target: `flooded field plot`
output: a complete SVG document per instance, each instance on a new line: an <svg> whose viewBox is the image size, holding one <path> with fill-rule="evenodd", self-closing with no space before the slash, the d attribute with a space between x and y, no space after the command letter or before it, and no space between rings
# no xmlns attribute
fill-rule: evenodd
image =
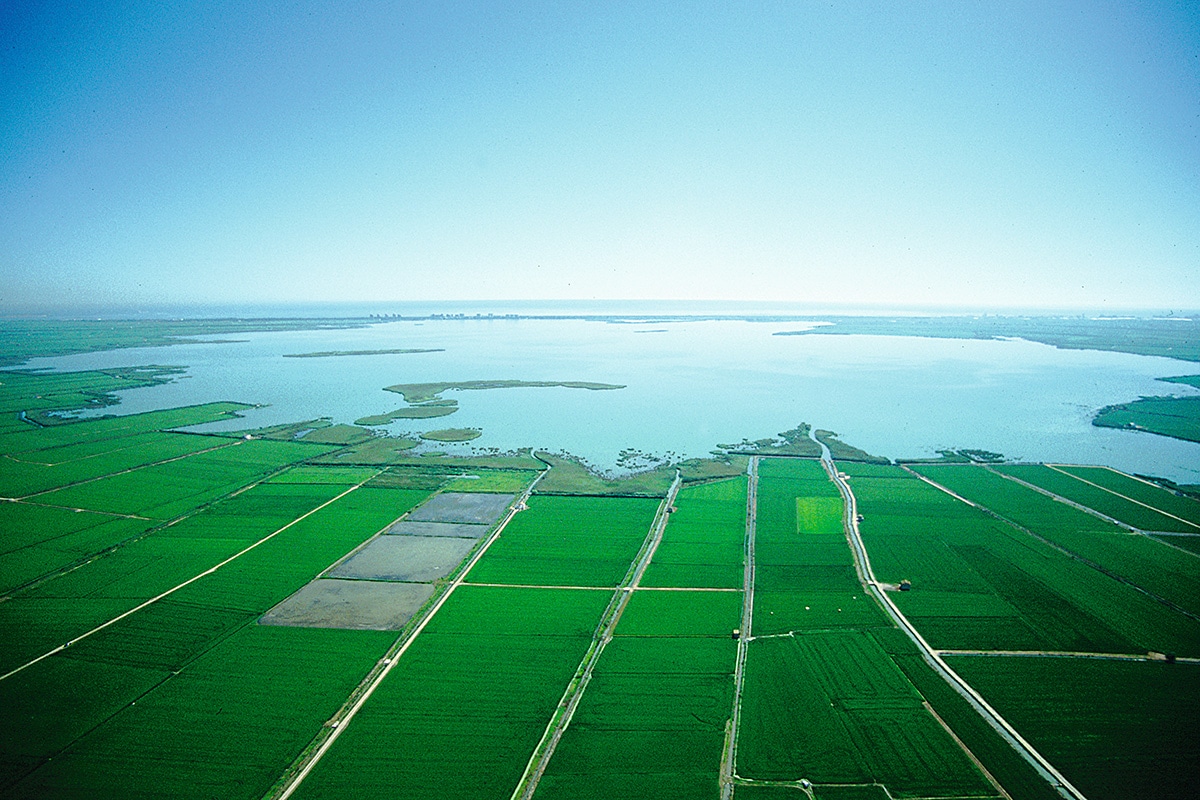
<svg viewBox="0 0 1200 800"><path fill-rule="evenodd" d="M429 537L452 537L472 539L479 539L489 531L489 525L457 523L427 522L416 522L406 519L397 522L388 527L383 533L389 535L399 535Z"/></svg>
<svg viewBox="0 0 1200 800"><path fill-rule="evenodd" d="M263 616L259 622L265 625L372 630L399 630L432 594L433 585L376 581L319 579L307 585Z"/></svg>
<svg viewBox="0 0 1200 800"><path fill-rule="evenodd" d="M408 516L411 521L480 524L489 524L498 520L515 496L511 494L465 493L455 493L447 492L438 495Z"/></svg>
<svg viewBox="0 0 1200 800"><path fill-rule="evenodd" d="M475 545L475 540L448 537L398 536L379 536L327 573L328 577L376 581L397 581L420 582L432 581L449 574Z"/></svg>

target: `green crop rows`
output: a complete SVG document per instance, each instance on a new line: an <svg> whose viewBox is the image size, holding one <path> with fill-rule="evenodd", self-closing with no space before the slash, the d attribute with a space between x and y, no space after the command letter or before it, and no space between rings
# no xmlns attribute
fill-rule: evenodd
<svg viewBox="0 0 1200 800"><path fill-rule="evenodd" d="M1195 735L1193 722L1200 716L1200 665L1109 661L1054 658L959 657L950 659L951 666L970 683L1083 793L1093 800L1114 800L1134 797L1193 798L1200 775L1200 742Z"/></svg>
<svg viewBox="0 0 1200 800"><path fill-rule="evenodd" d="M735 647L727 632L738 624L741 595L736 593L638 591L600 661L585 695L538 788L537 798L608 798L612 797L711 798L719 795L718 780L725 727L730 715ZM676 599L661 626L655 624L663 597Z"/></svg>
<svg viewBox="0 0 1200 800"><path fill-rule="evenodd" d="M528 510L518 513L468 576L470 582L539 585L590 586L616 586L622 579L645 538L659 502L653 499L552 496L537 496L530 499Z"/></svg>
<svg viewBox="0 0 1200 800"><path fill-rule="evenodd" d="M815 783L883 783L894 796L983 796L994 792L963 751L922 705L922 698L871 635L860 631L815 633L753 641L748 658L743 723L738 747L738 773L758 779L795 780L803 777Z"/></svg>
<svg viewBox="0 0 1200 800"><path fill-rule="evenodd" d="M1200 525L1200 502L1194 498L1176 494L1163 488L1104 467L1070 466L1060 466L1059 469L1127 497Z"/></svg>
<svg viewBox="0 0 1200 800"><path fill-rule="evenodd" d="M1098 568L1129 582L1144 590L1186 609L1194 614L1200 614L1200 594L1195 590L1200 579L1200 560L1151 538L1130 534L1113 524L1002 477L991 471L976 466L920 466L917 470L961 495L1027 528L1037 535L1095 564Z"/></svg>
<svg viewBox="0 0 1200 800"><path fill-rule="evenodd" d="M745 684L736 768L742 780L794 782L804 779L815 785L816 796L993 796L994 787L925 706L923 697L875 636L900 635L875 599L859 584L842 524L843 503L835 486L815 462L766 460L760 467L757 561L753 638L747 648ZM780 789L739 785L735 796L779 796ZM879 466L854 465L862 474L886 474ZM821 784L846 784L827 791Z"/></svg>
<svg viewBox="0 0 1200 800"><path fill-rule="evenodd" d="M1013 476L1094 510L1128 525L1147 531L1166 531L1192 533L1200 533L1200 525L1192 525L1116 494L1078 479L1067 473L1048 466L1020 464L1016 465L999 465L993 468L1004 474Z"/></svg>
<svg viewBox="0 0 1200 800"><path fill-rule="evenodd" d="M464 586L454 593L397 664L295 795L300 798L390 795L400 789L406 798L476 798L507 797L515 786L564 689L582 657L610 595L597 591Z"/></svg>
<svg viewBox="0 0 1200 800"><path fill-rule="evenodd" d="M1044 650L1131 653L1154 651L1200 652L1200 625L1193 620L1023 532L953 498L899 468L874 468L889 472L858 475L856 465L845 464L864 519L860 527L878 579L891 582L912 580L913 591L894 594L894 600L933 646L946 649ZM1004 487L1042 497L1014 483L993 475ZM945 467L983 473L980 467Z"/></svg>
<svg viewBox="0 0 1200 800"><path fill-rule="evenodd" d="M743 556L746 521L746 478L740 477L682 489L676 500L676 507L652 562L641 581L644 586L701 587L741 589L743 582Z"/></svg>

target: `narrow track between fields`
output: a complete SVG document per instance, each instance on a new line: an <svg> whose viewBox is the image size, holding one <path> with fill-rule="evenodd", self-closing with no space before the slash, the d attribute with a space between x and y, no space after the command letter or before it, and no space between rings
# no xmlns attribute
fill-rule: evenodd
<svg viewBox="0 0 1200 800"><path fill-rule="evenodd" d="M930 646L894 603L874 575L858 526L857 517L857 500L848 483L836 467L827 448L823 447L822 465L841 493L844 501L844 524L855 554L856 568L868 590L876 597L897 624L919 648L925 661L981 714L985 721L1016 749L1028 763L1062 795L1073 800L1086 800L1085 796L1022 736L972 687L947 664L935 649ZM954 496L959 497L948 490L931 481L926 481ZM980 507L960 497L970 505Z"/></svg>
<svg viewBox="0 0 1200 800"><path fill-rule="evenodd" d="M1146 588L1135 581L1057 542L1046 537L982 504L958 498L978 509L990 517L1004 523L1072 559L1136 591L1178 613L1194 620L1200 621L1200 615L1182 607L1168 598L1162 596ZM932 480L921 476L927 483L955 496L951 491ZM1029 486L1045 495L1058 497L1052 493L1035 486ZM1178 548L1164 542L1157 542L1166 547ZM1132 529L1135 535L1146 535L1136 529ZM1019 484L1026 484L1022 480L1012 478ZM1064 499L1068 505L1078 505ZM856 521L853 528L857 531ZM1095 512L1089 512L1102 517Z"/></svg>
<svg viewBox="0 0 1200 800"><path fill-rule="evenodd" d="M1093 482L1062 469L1066 465L1044 464L1049 468L1093 487L1099 489L1183 523L1200 531L1200 524L1175 515L1160 508L1143 502L1105 486ZM1163 487L1148 481L1143 480L1134 476L1130 476L1108 467L1103 467L1115 473L1164 491Z"/></svg>
<svg viewBox="0 0 1200 800"><path fill-rule="evenodd" d="M493 543L519 510L524 508L535 487L548 470L540 473L510 505L506 514L483 543L460 569L457 576L431 606L427 607L417 623L398 639L373 671L366 676L345 704L321 732L318 737L283 776L267 797L285 800L291 796L321 760L403 655L457 588L466 584L465 577Z"/></svg>
<svg viewBox="0 0 1200 800"><path fill-rule="evenodd" d="M13 498L0 498L11 500L25 500L69 488L86 484L164 464L171 463L204 454L242 445L247 440L236 440L229 443L165 459L120 470L103 475L72 482L51 488Z"/></svg>
<svg viewBox="0 0 1200 800"><path fill-rule="evenodd" d="M733 702L730 720L728 724L720 772L721 799L728 800L733 797L735 782L737 778L736 767L737 744L740 727L741 704L743 694L748 643L752 635L752 624L755 576L755 545L759 456L751 456L747 468L747 499L745 519L743 598L742 620L735 664Z"/></svg>
<svg viewBox="0 0 1200 800"><path fill-rule="evenodd" d="M634 591L638 590L641 579L660 543L673 505L681 484L681 474L677 469L674 481L658 509L648 534L622 582L617 588L597 628L590 645L561 699L511 796L511 800L528 800L533 797L538 784L574 714L586 690L595 667L608 643L612 640L614 631Z"/></svg>

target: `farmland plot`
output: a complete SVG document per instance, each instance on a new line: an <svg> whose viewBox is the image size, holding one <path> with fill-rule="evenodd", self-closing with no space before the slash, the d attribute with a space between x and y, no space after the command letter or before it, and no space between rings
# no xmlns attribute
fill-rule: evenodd
<svg viewBox="0 0 1200 800"><path fill-rule="evenodd" d="M223 723L262 727L264 710L254 700L272 688L255 684L289 685L270 671L294 658L306 659L304 642L343 642L345 647L325 655L348 658L349 672L335 674L334 688L324 688L326 671L297 671L296 680L309 680L316 695L299 701L299 715L315 715L301 742L275 762L250 753L212 767L213 774L241 769L258 774L260 781L283 770L330 712L331 697L344 698L396 634L364 634L359 643L368 646L360 657L353 640L251 633L254 618L419 501L424 493L361 489L307 517L238 559L1 683L0 692L12 690L21 698L55 695L63 683L81 686L116 684L107 694L108 709L131 708L113 717L63 713L53 702L18 707L22 726L45 732L24 745L23 771L52 762L53 770L35 772L23 786L73 787L76 780L95 780L113 757L106 745L91 750L88 743L125 742L160 730L172 716L165 711L161 722L145 727L141 710L134 714L132 704L186 690L208 667L193 668L231 641L275 642L274 668L265 660L256 663L253 647L246 655L248 663L238 666L240 647L229 648L218 662L233 672L223 677L238 686L238 694L211 694L223 679L219 669L203 678L202 686L221 707ZM152 793L159 784L139 781L155 774L199 774L204 770L181 731L174 745L127 752L118 772L130 788ZM208 736L206 747L235 747L236 738L221 746L205 717L197 717L187 736ZM302 486L263 487L263 491L303 497ZM87 597L75 598L76 605L112 609ZM248 491L241 496L247 510L259 507ZM60 758L60 751L74 742L69 759ZM152 696L141 697L150 687L161 684ZM127 676L140 676L144 682L130 684ZM269 736L270 725L256 735Z"/></svg>
<svg viewBox="0 0 1200 800"><path fill-rule="evenodd" d="M1056 468L1129 498L1182 518L1196 524L1200 524L1200 500L1190 497L1177 494L1157 485L1136 478L1106 467L1099 467L1068 465L1058 465Z"/></svg>
<svg viewBox="0 0 1200 800"><path fill-rule="evenodd" d="M1200 560L1151 538L1129 534L1119 527L978 467L936 467L922 466L919 470L964 496L1021 525L1075 554L1093 563L1100 569L1196 614L1200 614Z"/></svg>
<svg viewBox="0 0 1200 800"><path fill-rule="evenodd" d="M300 798L362 796L391 793L401 786L407 798L507 798L516 784L557 702L587 647L610 594L597 591L464 586L456 591L432 620L294 795Z"/></svg>
<svg viewBox="0 0 1200 800"><path fill-rule="evenodd" d="M1200 665L1153 662L1129 662L1052 658L955 657L948 661L960 673L1091 800L1138 797L1192 798L1200 775L1200 746L1194 732L1194 722L1200 714Z"/></svg>
<svg viewBox="0 0 1200 800"><path fill-rule="evenodd" d="M581 497L544 495L530 498L528 510L518 513L467 577L473 583L582 586L616 586L624 576L644 540L659 503L655 498Z"/></svg>

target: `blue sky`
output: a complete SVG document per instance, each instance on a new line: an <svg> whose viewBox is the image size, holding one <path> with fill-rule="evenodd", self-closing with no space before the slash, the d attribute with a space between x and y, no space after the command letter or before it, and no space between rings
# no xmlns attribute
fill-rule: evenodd
<svg viewBox="0 0 1200 800"><path fill-rule="evenodd" d="M869 306L1200 309L1200 4L1088 3L350 3L7 4L0 17L0 310L80 304L490 299L733 299Z"/></svg>

